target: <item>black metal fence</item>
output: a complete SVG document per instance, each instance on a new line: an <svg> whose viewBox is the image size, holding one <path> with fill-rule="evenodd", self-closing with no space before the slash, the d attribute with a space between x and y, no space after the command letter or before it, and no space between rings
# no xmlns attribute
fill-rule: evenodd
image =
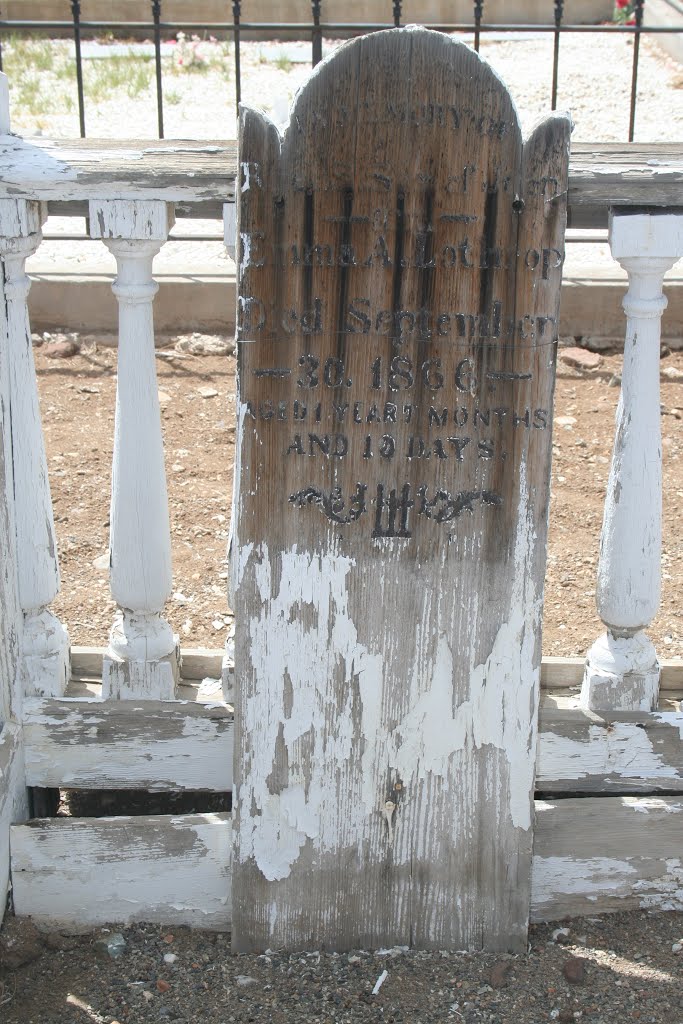
<svg viewBox="0 0 683 1024"><path fill-rule="evenodd" d="M158 131L159 138L164 138L164 102L161 46L162 38L172 37L178 32L209 33L234 40L235 86L236 102L239 107L241 96L240 46L244 32L254 32L277 39L284 34L311 41L311 62L314 67L322 58L323 34L357 34L401 26L403 0L382 0L386 9L387 22L361 23L327 22L323 20L324 0L310 0L311 21L305 22L242 22L242 0L225 0L226 15L231 19L223 22L171 22L163 20L163 0L149 0L151 22L82 21L80 0L64 0L65 12L71 15L68 21L0 20L0 70L2 70L2 37L9 33L27 34L32 33L68 32L73 34L80 131L81 137L86 137L86 116L81 42L84 35L93 36L109 32L120 34L150 32L154 41ZM553 59L551 93L551 108L556 109L561 40L566 33L593 33L630 34L634 38L632 62L628 142L634 139L641 36L645 34L681 34L683 27L649 26L644 23L645 0L633 0L631 22L590 25L569 24L564 21L564 0L548 0L548 23L526 25L489 23L484 20L486 0L473 0L471 21L463 23L425 24L430 29L446 32L474 33L474 48L479 51L482 33L495 32L500 33L527 32L553 34Z"/></svg>

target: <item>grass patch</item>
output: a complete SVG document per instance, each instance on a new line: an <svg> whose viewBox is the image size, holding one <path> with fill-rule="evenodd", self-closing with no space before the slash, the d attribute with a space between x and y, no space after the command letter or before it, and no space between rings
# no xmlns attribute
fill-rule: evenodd
<svg viewBox="0 0 683 1024"><path fill-rule="evenodd" d="M97 103L106 101L114 97L115 93L122 91L131 99L136 97L149 88L153 80L154 72L153 57L112 56L91 61L84 62L84 90L87 98Z"/></svg>
<svg viewBox="0 0 683 1024"><path fill-rule="evenodd" d="M3 65L9 80L13 108L36 119L55 114L72 113L77 107L76 78L76 65L72 42L12 36L3 43ZM86 104L100 104L122 95L134 99L149 89L154 79L154 63L152 57L129 55L114 55L93 60L83 60L83 75Z"/></svg>

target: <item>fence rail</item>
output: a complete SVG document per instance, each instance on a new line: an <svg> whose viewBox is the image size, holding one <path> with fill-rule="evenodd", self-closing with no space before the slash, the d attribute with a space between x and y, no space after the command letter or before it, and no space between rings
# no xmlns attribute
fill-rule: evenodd
<svg viewBox="0 0 683 1024"><path fill-rule="evenodd" d="M311 0L311 20L298 22L241 21L241 0L226 0L226 7L232 7L232 21L170 21L163 18L163 0L150 0L151 21L123 21L81 20L81 0L63 0L70 9L71 20L34 20L0 19L0 71L2 71L2 36L13 33L70 32L74 40L80 135L86 138L86 109L83 76L82 38L84 34L152 32L154 43L158 138L164 138L164 103L161 43L163 36L173 36L178 32L213 33L232 38L234 43L235 101L238 109L241 101L241 45L243 32L254 32L274 38L284 33L311 40L311 64L314 68L322 58L323 33L350 35L384 30L402 26L402 0L383 0L388 20L365 23L328 21L323 19L324 0ZM647 25L644 21L646 0L635 0L633 7L633 23L571 24L564 23L564 0L548 0L548 23L527 25L485 22L485 2L473 0L471 21L425 23L425 27L444 33L474 33L474 49L479 52L482 34L526 32L553 35L553 59L551 89L551 108L555 111L557 104L561 36L567 34L596 33L632 36L634 41L629 112L628 141L634 141L641 37L645 36L677 35L683 33L683 26Z"/></svg>

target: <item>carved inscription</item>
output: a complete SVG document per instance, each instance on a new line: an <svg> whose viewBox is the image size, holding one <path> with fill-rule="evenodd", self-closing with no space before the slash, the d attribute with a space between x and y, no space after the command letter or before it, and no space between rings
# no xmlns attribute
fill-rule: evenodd
<svg viewBox="0 0 683 1024"><path fill-rule="evenodd" d="M433 196L421 214L425 190L434 189L435 175L418 170L412 184L420 199L411 203L411 187L377 173L360 185L360 192L380 193L369 214L349 212L350 189L338 183L339 166L328 182L305 185L293 180L293 189L305 191L311 209L316 193L339 193L340 213L323 217L320 240L272 238L266 230L252 225L239 233L239 257L242 273L249 272L250 292L238 298L238 339L244 345L270 341L271 365L253 366L250 381L243 381L243 414L261 443L275 447L279 458L381 465L380 479L356 481L354 490L308 484L287 496L294 510L316 508L332 523L343 528L365 521L373 538L410 538L418 522L455 529L458 519L479 505L496 510L504 499L492 483L494 463L504 464L506 474L516 472L508 432L548 430L551 412L530 401L533 371L505 370L507 349L552 345L557 339L557 314L513 309L506 298L504 280L515 274L546 283L559 278L565 255L560 248L539 243L518 248L492 240L478 228L479 215L467 206L472 195L506 196L513 212L522 212L525 200L511 193L512 173L483 174L474 162L446 178L442 211L435 215ZM435 275L492 280L485 309L445 308L432 301L415 306L380 306L374 298L387 275L419 279L426 294ZM343 276L353 269L356 288L365 281L365 295L310 295L312 277L324 284L326 274ZM261 277L274 271L294 281L293 294L270 296L258 286ZM242 167L242 191L253 193L263 188L263 174L257 162ZM529 194L556 195L556 179L528 182ZM401 467L413 462L424 466L425 480L403 480ZM448 463L446 488L429 473L430 465ZM436 111L429 123L448 124L445 111ZM476 348L486 348L486 364L478 365ZM387 194L396 191L396 204L390 207ZM450 124L460 123L452 108ZM330 347L348 355L329 355ZM277 359L278 348L289 358ZM299 341L300 355L291 354Z"/></svg>
<svg viewBox="0 0 683 1024"><path fill-rule="evenodd" d="M237 246L238 429L231 571L236 621L233 950L407 946L525 951L532 836L534 767L555 355L564 241L569 118L552 114L524 142L513 103L499 78L468 47L415 26L352 40L319 66L297 98L284 134L255 110L242 112Z"/></svg>

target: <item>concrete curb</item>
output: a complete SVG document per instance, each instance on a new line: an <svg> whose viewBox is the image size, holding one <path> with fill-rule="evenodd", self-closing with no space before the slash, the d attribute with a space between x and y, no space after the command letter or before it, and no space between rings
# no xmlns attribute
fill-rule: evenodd
<svg viewBox="0 0 683 1024"><path fill-rule="evenodd" d="M33 331L56 330L96 333L115 332L117 328L117 306L111 290L112 275L101 273L56 270L33 274L28 304ZM225 334L235 331L235 276L231 266L223 273L156 273L159 288L154 306L155 328L160 333L168 334L194 331ZM602 268L584 268L580 274L571 273L564 276L561 295L561 320L560 333L562 337L623 339L625 323L622 302L626 287L625 279L616 272L608 276ZM662 338L673 347L683 347L683 263L665 281L665 292L669 304L662 321Z"/></svg>

